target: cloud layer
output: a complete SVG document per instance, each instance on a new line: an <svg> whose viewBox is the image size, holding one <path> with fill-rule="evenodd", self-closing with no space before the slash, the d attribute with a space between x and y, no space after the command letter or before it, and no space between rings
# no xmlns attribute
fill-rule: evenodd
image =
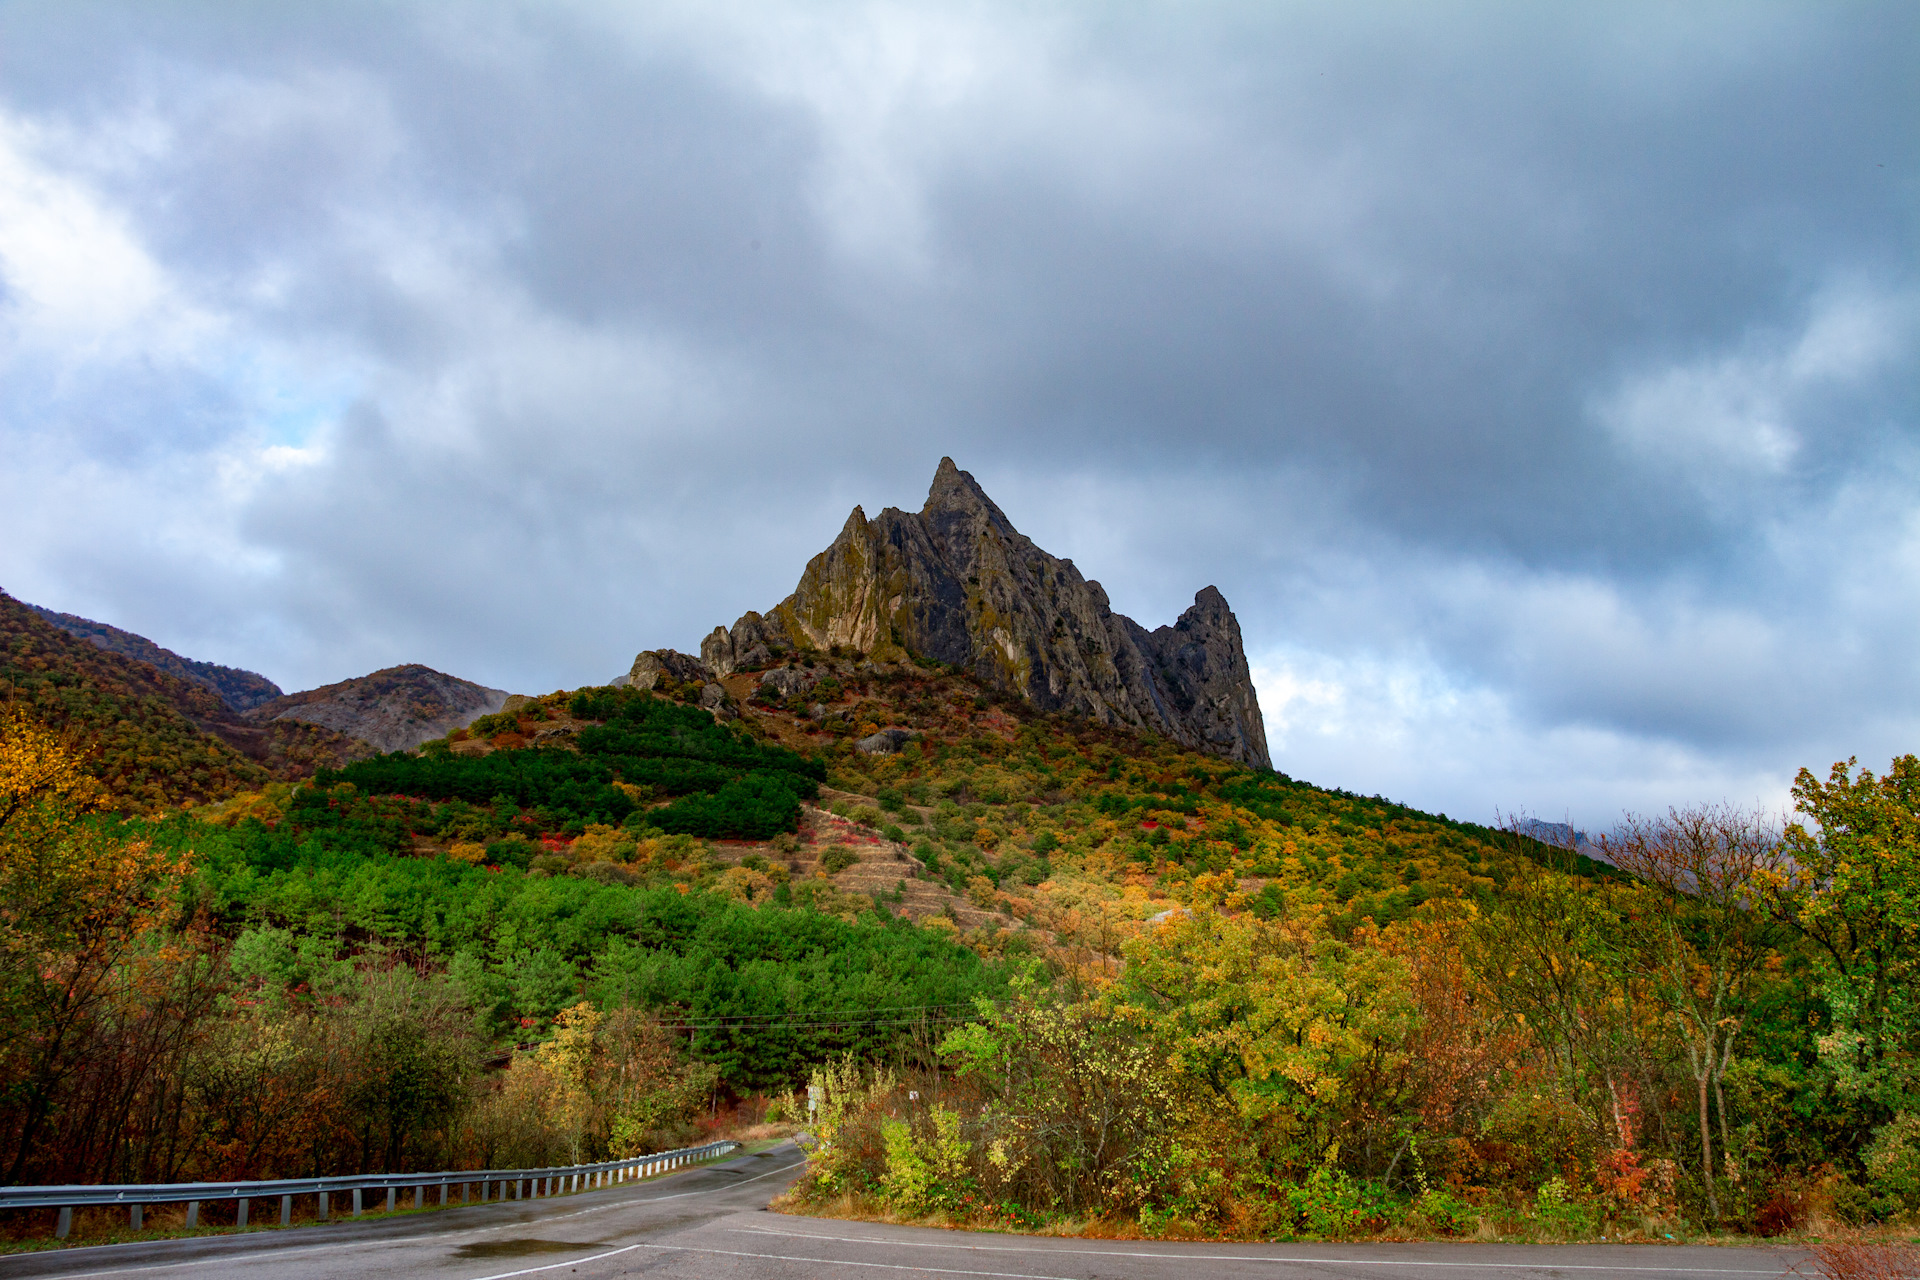
<svg viewBox="0 0 1920 1280"><path fill-rule="evenodd" d="M1432 6L1357 14L1323 5L1190 7L505 5L24 5L0 12L0 433L11 499L0 511L0 585L22 598L99 618L298 688L413 659L514 689L576 686L780 597L854 504L916 506L941 453L974 471L1026 532L1104 582L1118 606L1153 626L1215 581L1235 604L1256 661L1278 765L1297 776L1484 819L1498 806L1604 826L1617 811L1692 799L1779 800L1794 769L1856 754L1877 764L1920 739L1919 282L1914 268L1916 20L1906 6Z"/></svg>

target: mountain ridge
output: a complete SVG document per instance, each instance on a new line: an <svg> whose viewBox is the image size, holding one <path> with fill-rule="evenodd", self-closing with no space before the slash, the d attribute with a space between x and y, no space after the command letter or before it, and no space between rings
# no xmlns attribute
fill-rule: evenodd
<svg viewBox="0 0 1920 1280"><path fill-rule="evenodd" d="M290 695L259 674L187 658L133 632L0 595L0 676L7 678L9 699L56 729L71 728L92 740L96 771L135 806L213 801L271 779L292 780L386 751L408 750L502 708L509 695L417 664L405 664Z"/></svg>
<svg viewBox="0 0 1920 1280"><path fill-rule="evenodd" d="M105 623L22 601L41 618L69 634L102 648L150 665L163 672L213 690L231 710L243 712L284 694L278 685L259 673L185 657L145 637Z"/></svg>

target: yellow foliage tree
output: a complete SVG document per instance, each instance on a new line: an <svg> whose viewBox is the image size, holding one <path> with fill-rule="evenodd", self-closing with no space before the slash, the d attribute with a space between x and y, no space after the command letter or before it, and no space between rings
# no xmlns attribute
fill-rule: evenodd
<svg viewBox="0 0 1920 1280"><path fill-rule="evenodd" d="M1374 1060L1400 1054L1418 1019L1405 961L1380 949L1335 940L1311 915L1265 922L1250 915L1226 915L1200 896L1190 911L1175 913L1151 932L1127 943L1124 976L1105 996L1119 1017L1148 1026L1160 1042L1171 1046L1170 1064L1207 1090L1231 1099L1243 1120L1278 1146L1270 1154L1311 1164L1333 1158L1348 1115L1347 1081L1363 1071L1377 1074L1398 1064Z"/></svg>
<svg viewBox="0 0 1920 1280"><path fill-rule="evenodd" d="M0 1051L0 1069L19 1105L7 1138L7 1181L17 1181L27 1166L62 1087L88 1049L88 1030L137 977L128 963L147 935L159 927L188 859L154 849L149 842L117 840L84 821L107 797L85 770L81 755L57 735L16 713L0 724L0 1018L10 1030Z"/></svg>

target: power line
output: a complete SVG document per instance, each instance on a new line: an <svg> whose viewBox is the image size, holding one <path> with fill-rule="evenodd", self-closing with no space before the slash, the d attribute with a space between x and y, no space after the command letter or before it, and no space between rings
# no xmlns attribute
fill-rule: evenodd
<svg viewBox="0 0 1920 1280"><path fill-rule="evenodd" d="M809 1021L835 1021L868 1022L885 1015L921 1015L942 1016L946 1010L965 1010L970 1016L976 1007L970 1003L941 1004L802 1012L672 1017L660 1019L664 1023L670 1022L676 1025L706 1025ZM892 1020L915 1020L909 1017Z"/></svg>
<svg viewBox="0 0 1920 1280"><path fill-rule="evenodd" d="M971 1018L955 1016L936 1016L916 1019L866 1019L832 1022L797 1020L789 1022L746 1025L723 1023L696 1023L664 1022L657 1024L669 1030L688 1030L769 1032L779 1030L822 1030L939 1024L954 1025L972 1022Z"/></svg>

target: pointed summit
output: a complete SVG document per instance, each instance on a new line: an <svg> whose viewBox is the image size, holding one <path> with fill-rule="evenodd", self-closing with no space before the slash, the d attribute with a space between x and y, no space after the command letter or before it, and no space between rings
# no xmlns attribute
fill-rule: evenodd
<svg viewBox="0 0 1920 1280"><path fill-rule="evenodd" d="M857 506L832 545L809 562L794 593L765 615L746 614L730 631L716 628L702 645L702 661L716 674L763 666L794 648L849 647L886 662L910 655L935 659L970 670L983 682L1024 698L1040 709L1083 714L1099 722L1158 732L1184 745L1264 768L1270 764L1262 720L1236 620L1221 593L1207 586L1175 624L1150 632L1111 609L1104 592L1071 563L1042 551L1017 530L971 475L942 457L923 509L917 515L889 507L870 520Z"/></svg>
<svg viewBox="0 0 1920 1280"><path fill-rule="evenodd" d="M929 535L943 554L958 568L969 562L982 534L989 530L1003 537L1020 537L1011 522L988 496L970 473L959 469L950 458L943 457L919 516Z"/></svg>

